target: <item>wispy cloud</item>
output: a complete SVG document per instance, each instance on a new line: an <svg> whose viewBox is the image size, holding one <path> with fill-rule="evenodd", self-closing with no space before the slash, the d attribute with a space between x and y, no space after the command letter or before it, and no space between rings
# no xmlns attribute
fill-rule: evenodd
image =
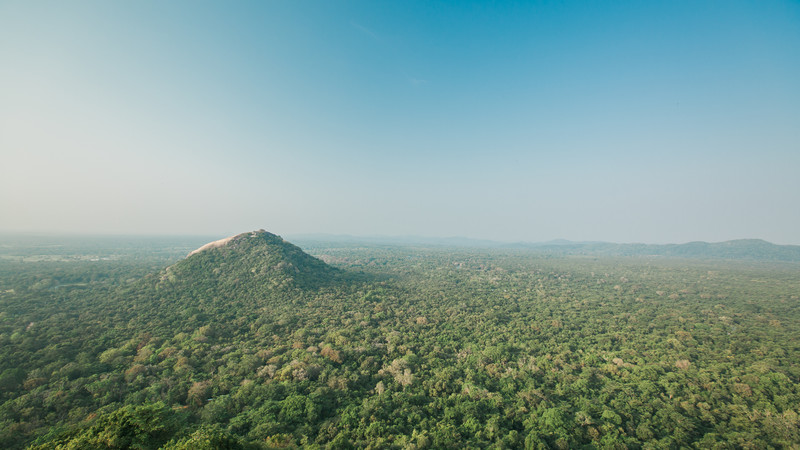
<svg viewBox="0 0 800 450"><path fill-rule="evenodd" d="M368 28L356 22L351 20L350 24L355 28L364 33L368 35L374 39L379 39L378 35L374 32Z"/></svg>
<svg viewBox="0 0 800 450"><path fill-rule="evenodd" d="M413 77L409 77L409 82L414 86L419 86L424 85L429 83L429 80L416 78Z"/></svg>

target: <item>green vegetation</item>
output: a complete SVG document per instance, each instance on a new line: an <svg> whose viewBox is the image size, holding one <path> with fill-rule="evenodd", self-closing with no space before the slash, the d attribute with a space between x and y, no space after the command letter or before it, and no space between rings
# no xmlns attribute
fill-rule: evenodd
<svg viewBox="0 0 800 450"><path fill-rule="evenodd" d="M0 259L0 446L4 448L269 448L298 446L324 448L606 448L797 448L800 443L800 279L796 263L727 262L637 257L546 256L527 250L385 247L309 248L330 267L270 233L247 233L224 246L203 251L159 271L150 271L155 259L29 261Z"/></svg>

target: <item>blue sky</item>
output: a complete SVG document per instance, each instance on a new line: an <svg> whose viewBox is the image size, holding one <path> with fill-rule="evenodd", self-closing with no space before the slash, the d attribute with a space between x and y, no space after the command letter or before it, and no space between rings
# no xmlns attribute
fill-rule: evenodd
<svg viewBox="0 0 800 450"><path fill-rule="evenodd" d="M72 2L2 1L0 11L0 231L175 234L228 234L262 228L281 234L423 235L537 241L559 238L655 243L756 238L800 245L800 4L796 2L414 2Z"/></svg>

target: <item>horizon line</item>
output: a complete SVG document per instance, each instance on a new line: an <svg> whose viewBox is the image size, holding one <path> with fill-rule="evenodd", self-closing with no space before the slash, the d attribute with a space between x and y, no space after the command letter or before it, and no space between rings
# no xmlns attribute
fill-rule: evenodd
<svg viewBox="0 0 800 450"><path fill-rule="evenodd" d="M543 240L503 240L484 238L477 238L457 235L445 236L432 236L408 234L368 234L362 235L342 233L330 233L314 232L312 233L273 233L287 239L313 240L334 239L369 240L411 240L434 241L470 241L477 243L507 245L560 245L557 243L570 244L606 244L629 245L684 245L694 243L700 243L713 244L740 241L762 241L773 245L784 246L800 246L800 244L788 243L780 243L757 237L748 237L711 241L694 239L682 242L615 241L594 239L584 240L577 240L562 238L558 238ZM225 233L169 233L91 232L63 231L7 231L0 231L0 237L7 236L45 237L94 238L205 238L218 239L258 230L251 230L233 234Z"/></svg>

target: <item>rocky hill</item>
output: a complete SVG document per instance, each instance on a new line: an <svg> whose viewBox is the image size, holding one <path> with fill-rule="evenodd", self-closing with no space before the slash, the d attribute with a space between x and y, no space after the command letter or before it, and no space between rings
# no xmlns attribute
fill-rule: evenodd
<svg viewBox="0 0 800 450"><path fill-rule="evenodd" d="M257 285L263 288L312 288L328 282L338 274L338 270L328 265L278 236L262 230L240 234L209 243L193 251L183 260L167 268L160 276L160 282L175 286L195 284L199 283L240 289Z"/></svg>

